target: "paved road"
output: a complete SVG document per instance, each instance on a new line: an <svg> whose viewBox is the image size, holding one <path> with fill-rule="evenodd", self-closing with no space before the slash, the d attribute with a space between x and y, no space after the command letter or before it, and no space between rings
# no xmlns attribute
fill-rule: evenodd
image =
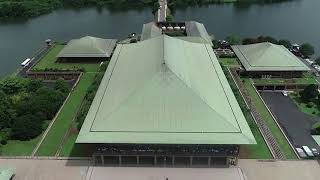
<svg viewBox="0 0 320 180"><path fill-rule="evenodd" d="M305 59L299 58L304 64L310 68L312 73L318 73L317 70L304 60ZM320 77L316 77L316 79L320 85Z"/></svg>
<svg viewBox="0 0 320 180"><path fill-rule="evenodd" d="M159 3L160 7L158 11L158 17L157 21L160 22L165 22L166 20L167 3L167 0L159 0Z"/></svg>
<svg viewBox="0 0 320 180"><path fill-rule="evenodd" d="M300 111L294 102L288 97L283 96L282 93L272 92L263 92L261 95L265 102L276 118L285 131L288 137L292 143L295 147L301 147L302 145L306 145L312 148L314 147L320 149L320 148L313 139L310 134L310 132L312 125L320 120L320 118L310 116Z"/></svg>
<svg viewBox="0 0 320 180"><path fill-rule="evenodd" d="M27 70L40 60L42 57L42 56L46 54L50 48L44 47L46 48L44 48L40 51L33 57L32 56L31 61L28 66L25 67L20 69L18 73L18 76L26 77L27 73L26 75Z"/></svg>
<svg viewBox="0 0 320 180"><path fill-rule="evenodd" d="M238 164L239 168L154 168L140 168L110 167L91 167L89 160L53 160L19 159L0 159L0 167L14 167L16 170L15 180L103 180L107 179L110 180L165 180L168 178L168 180L215 180L318 180L320 176L319 165L317 161L310 160L300 161L286 161L264 162L256 160L252 160L240 159Z"/></svg>

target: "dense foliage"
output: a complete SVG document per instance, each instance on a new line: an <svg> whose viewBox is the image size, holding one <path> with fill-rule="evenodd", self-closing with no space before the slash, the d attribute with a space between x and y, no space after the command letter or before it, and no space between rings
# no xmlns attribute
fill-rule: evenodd
<svg viewBox="0 0 320 180"><path fill-rule="evenodd" d="M315 99L318 95L319 94L318 89L318 85L314 84L311 84L307 86L304 90L300 92L301 99L305 102L309 102L315 100Z"/></svg>
<svg viewBox="0 0 320 180"><path fill-rule="evenodd" d="M31 17L36 16L50 12L55 9L62 7L82 7L93 6L102 7L107 6L113 9L124 9L149 6L151 7L153 12L159 7L158 0L0 0L0 18L5 19L9 18L26 17ZM271 3L276 2L287 1L289 0L169 0L169 7L173 9L180 7L199 5L214 3L234 2L243 3Z"/></svg>
<svg viewBox="0 0 320 180"><path fill-rule="evenodd" d="M8 77L0 81L0 138L1 144L6 144L7 139L29 140L41 134L44 122L53 118L65 99L70 90L68 84L63 80L59 80L50 88L45 86L40 80L36 80L25 78L16 77L12 76L13 77Z"/></svg>
<svg viewBox="0 0 320 180"><path fill-rule="evenodd" d="M308 57L313 55L315 51L313 46L312 45L308 43L305 43L301 45L300 50L301 54L304 56Z"/></svg>
<svg viewBox="0 0 320 180"><path fill-rule="evenodd" d="M100 67L99 71L101 71L96 75L94 80L92 84L90 86L87 91L84 99L78 112L77 113L76 118L77 126L78 130L80 130L88 112L92 102L99 87L101 81L103 77L105 71L108 65L109 64L105 63Z"/></svg>

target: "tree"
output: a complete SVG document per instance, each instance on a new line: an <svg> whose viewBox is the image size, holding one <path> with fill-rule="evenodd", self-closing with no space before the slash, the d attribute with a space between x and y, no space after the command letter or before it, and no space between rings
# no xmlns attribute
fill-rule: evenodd
<svg viewBox="0 0 320 180"><path fill-rule="evenodd" d="M279 40L278 44L281 45L285 46L287 49L293 48L292 47L292 45L290 41L285 39L280 39L282 40Z"/></svg>
<svg viewBox="0 0 320 180"><path fill-rule="evenodd" d="M37 79L29 79L29 83L28 81L26 89L28 92L34 92L36 91L43 86L42 83L42 81Z"/></svg>
<svg viewBox="0 0 320 180"><path fill-rule="evenodd" d="M166 16L166 22L172 22L173 20L173 16L169 14L169 15Z"/></svg>
<svg viewBox="0 0 320 180"><path fill-rule="evenodd" d="M0 130L4 128L9 128L11 125L15 115L14 111L13 111L9 100L7 95L1 90L0 91Z"/></svg>
<svg viewBox="0 0 320 180"><path fill-rule="evenodd" d="M61 92L61 93L65 94L65 95L69 93L70 89L66 81L65 80L60 78L61 79L59 79L55 82L55 86L54 89Z"/></svg>
<svg viewBox="0 0 320 180"><path fill-rule="evenodd" d="M4 93L11 95L10 94L18 93L20 91L26 90L25 89L28 83L28 80L26 78L22 78L14 76L10 76L0 81L0 89L4 91Z"/></svg>
<svg viewBox="0 0 320 180"><path fill-rule="evenodd" d="M315 59L315 63L318 65L320 65L320 57L319 57Z"/></svg>
<svg viewBox="0 0 320 180"><path fill-rule="evenodd" d="M318 85L314 84L311 84L307 86L304 90L300 92L300 95L303 101L305 102L309 102L317 97L319 93L318 90Z"/></svg>
<svg viewBox="0 0 320 180"><path fill-rule="evenodd" d="M241 44L241 40L240 36L233 34L230 35L226 37L226 41L228 41L230 45L237 45Z"/></svg>
<svg viewBox="0 0 320 180"><path fill-rule="evenodd" d="M29 140L41 134L42 130L42 123L38 117L34 115L30 114L26 114L19 117L14 121L12 129L12 137L16 139L23 140Z"/></svg>
<svg viewBox="0 0 320 180"><path fill-rule="evenodd" d="M307 43L305 43L301 45L300 50L300 51L303 56L308 56L306 57L311 56L314 54L314 48L311 44Z"/></svg>
<svg viewBox="0 0 320 180"><path fill-rule="evenodd" d="M242 40L242 44L245 45L257 43L256 39L252 38L246 38Z"/></svg>

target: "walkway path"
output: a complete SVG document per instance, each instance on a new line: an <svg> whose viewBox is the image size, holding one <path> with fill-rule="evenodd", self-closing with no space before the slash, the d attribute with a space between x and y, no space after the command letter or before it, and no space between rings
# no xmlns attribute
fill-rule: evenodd
<svg viewBox="0 0 320 180"><path fill-rule="evenodd" d="M90 166L90 160L71 160L19 159L0 159L0 167L14 167L16 172L15 179L24 180L60 180L64 179L71 180L99 180L110 179L125 180L129 179L150 180L195 180L193 179L202 180L214 179L225 180L307 180L318 180L320 176L319 165L317 161L310 160L284 161L265 161L242 159L239 160L238 167L228 168L145 168L141 167L137 168L121 167L102 167Z"/></svg>
<svg viewBox="0 0 320 180"><path fill-rule="evenodd" d="M168 8L167 3L168 5L167 0L159 0L159 5L160 5L159 9L157 13L158 13L157 16L157 21L160 22L165 22L166 20L167 10Z"/></svg>
<svg viewBox="0 0 320 180"><path fill-rule="evenodd" d="M255 106L252 102L252 100L250 96L246 90L240 78L235 70L231 69L230 70L231 74L240 91L243 96L245 101L249 107L256 123L260 130L272 154L275 159L286 159L286 157L282 151L274 136L272 135L271 131L267 125L263 118L258 111Z"/></svg>

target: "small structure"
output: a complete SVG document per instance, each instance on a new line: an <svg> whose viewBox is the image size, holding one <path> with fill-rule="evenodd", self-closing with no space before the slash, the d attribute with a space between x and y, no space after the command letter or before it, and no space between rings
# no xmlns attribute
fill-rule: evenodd
<svg viewBox="0 0 320 180"><path fill-rule="evenodd" d="M277 45L267 42L261 43L246 45L239 45L231 46L236 55L239 59L245 70L245 73L254 78L286 78L284 79L298 78L302 77L304 71L305 72L310 71L309 67L308 67L300 60L288 50L288 49L281 45Z"/></svg>
<svg viewBox="0 0 320 180"><path fill-rule="evenodd" d="M104 61L111 57L111 56L116 45L117 40L115 39L105 39L89 36L88 36L78 39L74 39L68 42L68 43L61 51L57 56L59 62L81 62L85 61L96 62Z"/></svg>
<svg viewBox="0 0 320 180"><path fill-rule="evenodd" d="M162 30L160 28L159 28L155 22L149 22L151 23L143 24L143 27L141 37L141 41L149 39L154 37L159 36L161 35L163 30L166 30L166 28L167 27L163 26L162 25Z"/></svg>
<svg viewBox="0 0 320 180"><path fill-rule="evenodd" d="M157 22L159 23L151 22L143 25L143 28L141 37L141 41L145 40L165 34L189 41L190 42L197 42L210 44L212 47L212 41L214 38L207 33L206 29L203 24L195 21L187 21L185 22Z"/></svg>

